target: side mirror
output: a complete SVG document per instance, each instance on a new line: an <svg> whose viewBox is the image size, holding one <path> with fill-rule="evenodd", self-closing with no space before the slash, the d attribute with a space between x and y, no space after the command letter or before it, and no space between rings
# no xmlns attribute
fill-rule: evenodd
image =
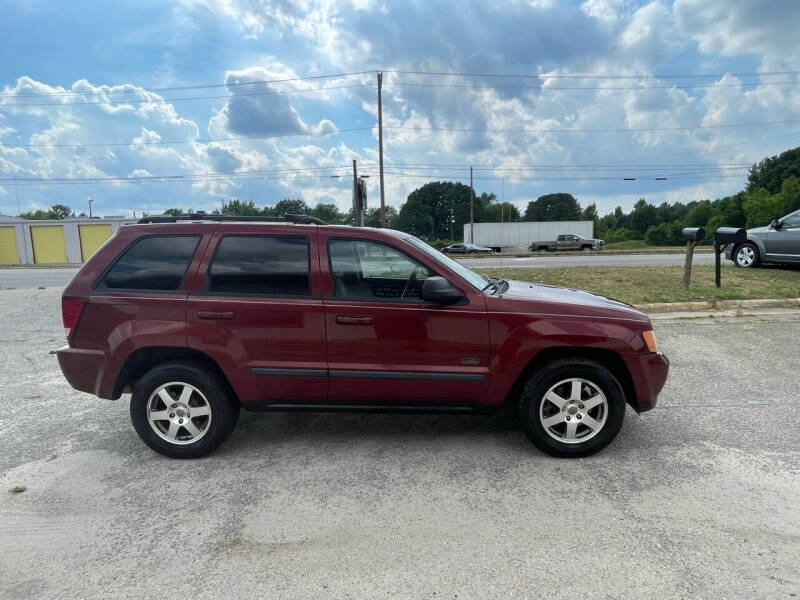
<svg viewBox="0 0 800 600"><path fill-rule="evenodd" d="M422 300L443 304L451 304L459 301L464 298L464 294L448 282L445 278L438 276L433 276L424 280L421 293Z"/></svg>
<svg viewBox="0 0 800 600"><path fill-rule="evenodd" d="M779 230L781 227L781 223L778 219L774 220L770 223L770 227L776 230Z"/></svg>

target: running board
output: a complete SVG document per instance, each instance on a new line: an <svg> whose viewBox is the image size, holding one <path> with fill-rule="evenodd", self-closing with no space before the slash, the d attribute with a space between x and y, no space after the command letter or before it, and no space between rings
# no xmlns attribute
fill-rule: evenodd
<svg viewBox="0 0 800 600"><path fill-rule="evenodd" d="M371 413L400 413L423 414L478 414L491 412L497 407L466 405L410 405L388 404L357 404L291 403L252 402L242 402L241 407L246 410L261 412L329 412L340 413L344 412Z"/></svg>

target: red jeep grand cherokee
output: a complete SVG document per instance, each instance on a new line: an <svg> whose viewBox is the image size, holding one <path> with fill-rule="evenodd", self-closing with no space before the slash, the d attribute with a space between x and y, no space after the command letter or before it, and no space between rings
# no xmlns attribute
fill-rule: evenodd
<svg viewBox="0 0 800 600"><path fill-rule="evenodd" d="M68 344L57 352L62 371L73 388L111 400L131 391L130 414L137 433L155 451L176 458L200 457L216 448L235 428L240 408L266 410L382 410L475 412L509 406L518 411L524 432L539 449L556 456L579 457L598 451L611 442L621 427L627 402L638 412L652 409L668 374L668 360L658 351L649 318L629 305L581 291L482 277L409 234L390 230L330 226L310 217L291 216L278 220L193 215L189 218L154 217L123 228L88 261L63 292L62 309Z"/></svg>

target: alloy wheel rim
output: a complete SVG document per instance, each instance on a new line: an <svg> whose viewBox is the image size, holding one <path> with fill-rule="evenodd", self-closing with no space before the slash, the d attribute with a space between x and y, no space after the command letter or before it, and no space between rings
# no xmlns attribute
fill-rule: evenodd
<svg viewBox="0 0 800 600"><path fill-rule="evenodd" d="M544 429L550 437L566 444L575 444L585 442L596 436L604 427L608 417L609 408L606 396L596 384L584 378L569 378L558 382L546 392L539 406L539 419Z"/></svg>
<svg viewBox="0 0 800 600"><path fill-rule="evenodd" d="M737 259L740 265L747 267L751 265L754 259L755 254L752 248L748 247L744 247L738 250Z"/></svg>
<svg viewBox="0 0 800 600"><path fill-rule="evenodd" d="M146 409L148 422L155 433L162 439L172 444L179 445L185 445L193 443L204 437L209 430L212 418L211 406L205 396L193 385L183 382L170 382L160 386L153 392L148 400Z"/></svg>

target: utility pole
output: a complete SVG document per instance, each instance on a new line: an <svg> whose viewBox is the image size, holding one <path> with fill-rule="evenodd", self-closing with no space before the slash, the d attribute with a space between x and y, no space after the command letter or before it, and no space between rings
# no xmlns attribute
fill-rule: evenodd
<svg viewBox="0 0 800 600"><path fill-rule="evenodd" d="M360 202L360 194L358 177L357 172L357 163L356 159L353 159L353 200L354 216L355 226L361 226L361 220L360 215L361 211Z"/></svg>
<svg viewBox="0 0 800 600"><path fill-rule="evenodd" d="M88 198L89 210L89 218L91 219L93 218L92 209L92 205L94 201L92 197L91 196Z"/></svg>
<svg viewBox="0 0 800 600"><path fill-rule="evenodd" d="M473 173L473 168L474 167L470 166L470 243L474 243L474 200Z"/></svg>
<svg viewBox="0 0 800 600"><path fill-rule="evenodd" d="M378 104L378 115L379 159L379 173L380 195L380 222L381 228L386 228L385 211L384 173L383 144L382 117L382 72L377 72Z"/></svg>
<svg viewBox="0 0 800 600"><path fill-rule="evenodd" d="M502 248L503 244L503 232L504 210L504 191L505 177L503 177L501 181L501 215L500 238L500 262L502 267L503 256L503 252Z"/></svg>

